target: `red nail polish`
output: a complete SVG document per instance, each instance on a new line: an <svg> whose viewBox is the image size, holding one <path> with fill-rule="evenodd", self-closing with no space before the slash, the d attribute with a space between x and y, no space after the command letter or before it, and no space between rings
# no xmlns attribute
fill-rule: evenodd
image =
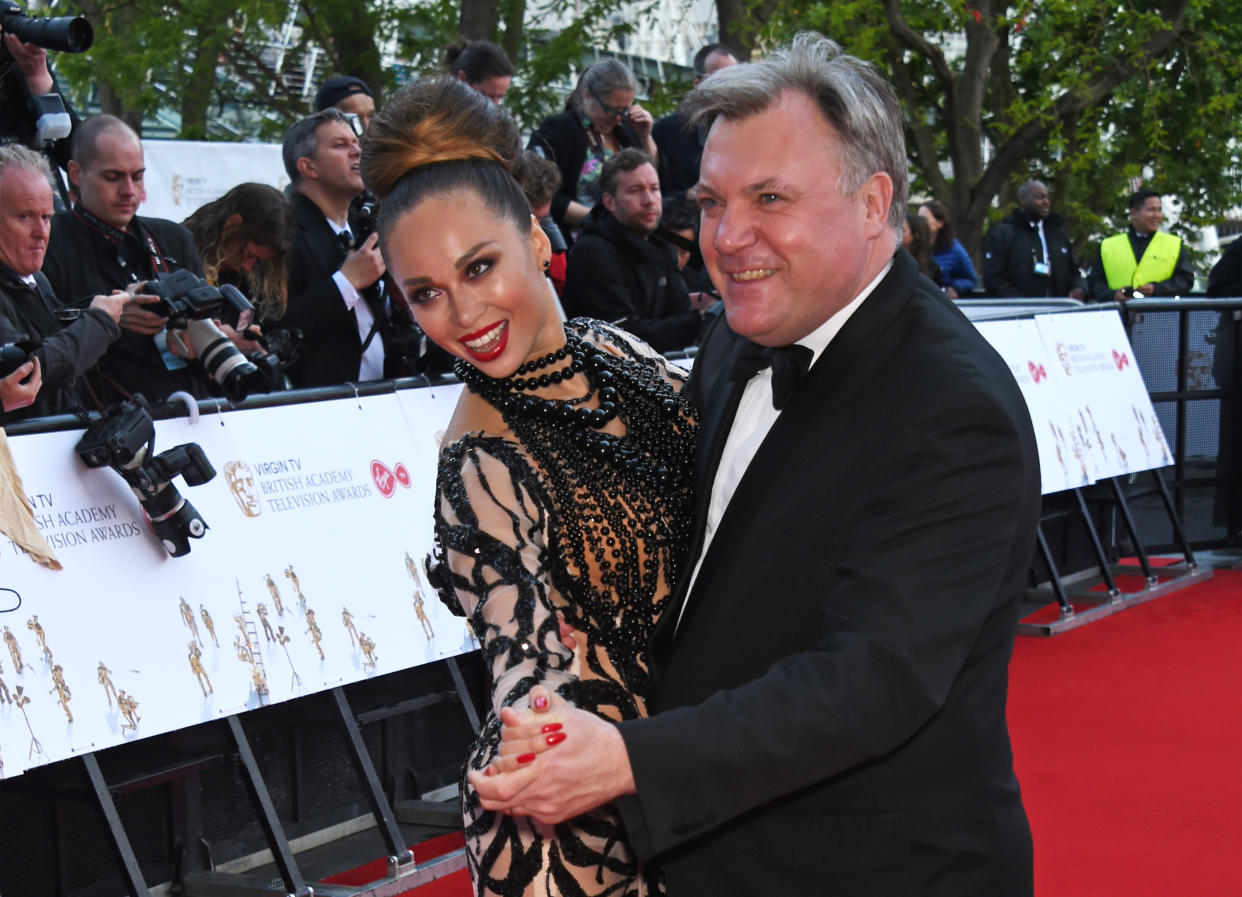
<svg viewBox="0 0 1242 897"><path fill-rule="evenodd" d="M548 699L544 696L536 696L533 701L533 705L536 710L545 710L548 706Z"/></svg>
<svg viewBox="0 0 1242 897"><path fill-rule="evenodd" d="M542 726L541 733L551 733L560 731L562 727L562 723L553 723Z"/></svg>
<svg viewBox="0 0 1242 897"><path fill-rule="evenodd" d="M516 757L516 763L523 764L530 763L536 759L536 754L532 753L526 753Z"/></svg>
<svg viewBox="0 0 1242 897"><path fill-rule="evenodd" d="M494 775L494 770L490 765L484 770L484 775L489 777Z"/></svg>
<svg viewBox="0 0 1242 897"><path fill-rule="evenodd" d="M546 741L547 745L552 746L558 744L566 739L567 734L563 732L556 732L546 736Z"/></svg>

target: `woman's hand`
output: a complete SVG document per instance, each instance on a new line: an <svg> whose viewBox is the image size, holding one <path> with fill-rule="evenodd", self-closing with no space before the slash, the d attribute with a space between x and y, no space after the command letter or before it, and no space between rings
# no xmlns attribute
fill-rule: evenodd
<svg viewBox="0 0 1242 897"><path fill-rule="evenodd" d="M651 135L654 119L651 113L638 104L634 104L629 108L627 117L630 125L641 142L646 144Z"/></svg>

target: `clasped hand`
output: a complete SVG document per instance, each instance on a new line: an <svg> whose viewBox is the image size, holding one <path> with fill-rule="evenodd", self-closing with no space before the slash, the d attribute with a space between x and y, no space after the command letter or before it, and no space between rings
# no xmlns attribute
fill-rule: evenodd
<svg viewBox="0 0 1242 897"><path fill-rule="evenodd" d="M554 824L579 815L635 790L628 758L619 730L610 722L573 706L541 685L530 690L530 708L505 707L501 710L502 740L498 756L486 770L469 772L467 779L475 789L485 810L532 817L541 823Z"/></svg>

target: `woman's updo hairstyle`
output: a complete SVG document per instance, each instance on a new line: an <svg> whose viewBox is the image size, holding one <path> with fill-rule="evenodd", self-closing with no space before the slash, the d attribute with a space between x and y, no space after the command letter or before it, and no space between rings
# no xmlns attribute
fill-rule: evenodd
<svg viewBox="0 0 1242 897"><path fill-rule="evenodd" d="M521 232L528 233L531 225L530 208L514 176L523 156L516 123L500 106L455 77L443 75L413 81L398 90L372 120L365 135L360 168L366 187L380 199L379 233L382 248L394 220L426 199L469 187L499 216L510 220Z"/></svg>

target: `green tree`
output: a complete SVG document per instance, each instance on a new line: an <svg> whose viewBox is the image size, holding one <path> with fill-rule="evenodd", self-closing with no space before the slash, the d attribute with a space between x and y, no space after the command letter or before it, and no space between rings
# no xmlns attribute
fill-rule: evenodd
<svg viewBox="0 0 1242 897"><path fill-rule="evenodd" d="M848 51L877 63L892 79L904 108L916 190L948 204L960 239L976 257L989 219L1004 214L1018 184L1032 176L1048 180L1055 203L1082 244L1119 225L1125 217L1124 197L1140 178L1183 201L1182 228L1206 223L1242 201L1242 176L1238 158L1239 118L1242 30L1227 0L1135 0L1119 5L1109 0L1029 0L1017 3L939 0L842 0L795 6L786 0L762 38L777 43L799 30L814 29L838 40Z"/></svg>

